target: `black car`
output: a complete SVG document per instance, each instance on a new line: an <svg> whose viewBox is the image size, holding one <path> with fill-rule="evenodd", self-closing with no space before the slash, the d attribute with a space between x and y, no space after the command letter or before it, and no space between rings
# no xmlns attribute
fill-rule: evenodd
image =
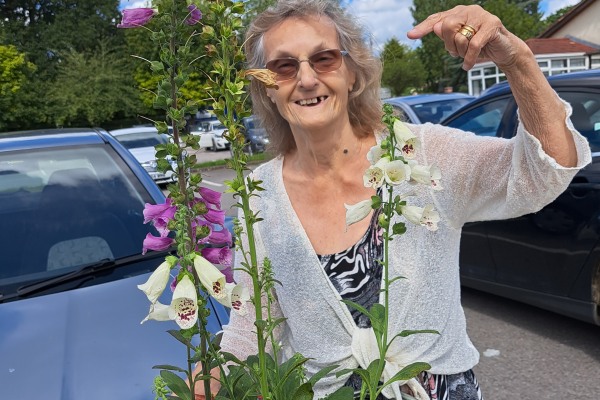
<svg viewBox="0 0 600 400"><path fill-rule="evenodd" d="M600 325L600 99L600 69L553 76L547 79L561 98L570 103L573 109L572 124L589 140L594 161L575 176L568 189L553 202L538 212L507 220L468 223L463 230L460 257L461 279L463 285L510 298L596 324ZM503 82L491 88L480 97L444 120L441 124L482 135L510 138L517 133L517 106L507 83Z"/></svg>

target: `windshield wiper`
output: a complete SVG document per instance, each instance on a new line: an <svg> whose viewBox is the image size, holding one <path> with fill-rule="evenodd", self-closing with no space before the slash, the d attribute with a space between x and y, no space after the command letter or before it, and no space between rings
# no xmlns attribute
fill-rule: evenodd
<svg viewBox="0 0 600 400"><path fill-rule="evenodd" d="M170 252L168 251L146 253L145 255L140 254L116 259L104 259L84 266L77 270L30 284L19 287L14 293L4 295L0 294L0 302L16 298L26 297L32 294L49 289L70 281L77 280L111 270L115 268L125 266L143 260L149 260L157 258L163 258Z"/></svg>

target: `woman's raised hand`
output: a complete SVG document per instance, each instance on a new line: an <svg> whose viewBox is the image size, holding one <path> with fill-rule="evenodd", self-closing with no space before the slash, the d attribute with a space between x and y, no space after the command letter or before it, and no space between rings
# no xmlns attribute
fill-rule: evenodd
<svg viewBox="0 0 600 400"><path fill-rule="evenodd" d="M532 56L526 44L505 28L499 18L476 5L458 6L452 9L431 15L425 20L413 28L407 35L411 39L419 39L433 31L444 42L446 50L454 57L460 57L464 58L463 69L470 70L480 56L489 58L504 71L514 65L520 55Z"/></svg>

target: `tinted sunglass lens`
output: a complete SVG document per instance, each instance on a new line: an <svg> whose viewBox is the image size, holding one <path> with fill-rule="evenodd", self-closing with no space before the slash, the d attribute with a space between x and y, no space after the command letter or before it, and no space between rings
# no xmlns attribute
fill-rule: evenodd
<svg viewBox="0 0 600 400"><path fill-rule="evenodd" d="M342 56L340 50L325 50L314 54L309 58L310 62L315 70L319 72L330 72L338 69L341 65Z"/></svg>
<svg viewBox="0 0 600 400"><path fill-rule="evenodd" d="M277 74L277 80L283 80L292 79L296 74L298 70L299 66L298 60L291 58L285 58L281 59L276 59L269 61L266 65L267 69Z"/></svg>

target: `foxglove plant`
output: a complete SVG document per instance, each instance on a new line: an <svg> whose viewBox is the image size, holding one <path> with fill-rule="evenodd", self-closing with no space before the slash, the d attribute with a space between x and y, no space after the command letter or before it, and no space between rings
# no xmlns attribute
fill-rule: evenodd
<svg viewBox="0 0 600 400"><path fill-rule="evenodd" d="M370 164L363 176L364 185L380 190L381 196L377 195L353 205L346 205L346 225L352 225L367 217L373 209L381 209L377 223L383 230L383 273L382 280L383 304L376 303L368 310L359 304L345 300L341 301L370 318L371 328L360 330L362 336L359 340L375 348L375 352L367 352L359 361L361 368L338 371L338 376L354 372L362 378L362 385L360 399L375 399L382 393L387 397L413 398L400 392L399 386L406 384L412 391L418 400L428 400L429 396L414 378L421 372L430 369L430 365L422 362L415 362L400 368L395 365L389 351L393 341L414 334L438 334L433 330L405 330L391 337L388 331L389 293L390 287L397 278L390 279L389 268L389 242L407 231L406 224L396 217L402 217L413 224L422 226L434 232L440 219L432 204L421 207L409 205L407 201L413 193L396 193L403 183L425 185L434 190L441 190L440 182L441 172L437 167L420 165L415 160L416 154L421 147L418 139L407 126L394 116L392 106L385 104L383 120L389 133L380 143L370 149L367 158ZM379 353L379 358L375 359L371 355Z"/></svg>

